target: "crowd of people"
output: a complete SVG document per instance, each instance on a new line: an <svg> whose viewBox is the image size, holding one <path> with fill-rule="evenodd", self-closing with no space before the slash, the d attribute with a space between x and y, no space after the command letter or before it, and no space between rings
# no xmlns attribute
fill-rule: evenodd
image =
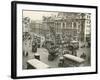
<svg viewBox="0 0 100 80"><path fill-rule="evenodd" d="M47 49L49 53L48 58L48 60L52 60L56 58L54 57L57 57L59 55L70 54L76 56L77 56L77 51L76 51L79 47L79 43L75 44L71 44L71 40L70 42L66 42L66 43L60 40L59 37L60 36L56 36L58 37L58 41L57 39L58 42L54 43L53 41L47 41L45 40L42 44L41 41L41 37L35 36L32 37L29 33L24 33L23 36L23 41L25 42L25 46L23 47L27 46L28 43L30 47L31 45L31 49L33 53L36 53L37 52L37 48L43 47L43 48ZM27 57L28 55L28 50L26 49L27 50L23 50L23 55L24 53ZM80 57L83 58L87 57L86 56L84 52ZM88 45L90 46L89 42ZM29 41L29 43L26 42ZM40 45L43 44L42 46Z"/></svg>

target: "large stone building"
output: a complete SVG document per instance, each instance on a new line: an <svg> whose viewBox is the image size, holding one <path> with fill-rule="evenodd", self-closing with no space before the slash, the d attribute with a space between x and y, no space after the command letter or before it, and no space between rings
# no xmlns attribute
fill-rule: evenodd
<svg viewBox="0 0 100 80"><path fill-rule="evenodd" d="M87 13L81 13L80 16L80 35L79 33L80 39L81 41L85 41L90 40L91 36L91 14Z"/></svg>
<svg viewBox="0 0 100 80"><path fill-rule="evenodd" d="M59 35L65 36L71 39L71 40L75 40L86 41L90 39L91 33L91 14L87 13L80 13L64 12L59 12L58 15L54 15L46 17L47 16L43 16L43 20L33 21L31 20L30 22L29 29L26 30L29 30L30 28L30 32L40 35L44 36L47 40L49 38L51 37L54 41L54 39L56 35L57 34L61 34Z"/></svg>
<svg viewBox="0 0 100 80"><path fill-rule="evenodd" d="M84 37L84 41L87 41L91 39L91 14L87 14L83 17L85 17L85 32L84 35L85 33Z"/></svg>
<svg viewBox="0 0 100 80"><path fill-rule="evenodd" d="M42 25L42 21L38 20L36 21L31 20L30 25L30 32L40 35L41 33Z"/></svg>
<svg viewBox="0 0 100 80"><path fill-rule="evenodd" d="M29 31L30 27L29 29L30 25L30 18L28 17L24 17L22 20L23 23L22 24L23 32L29 32L30 30Z"/></svg>
<svg viewBox="0 0 100 80"><path fill-rule="evenodd" d="M89 38L90 36L90 31L91 25L90 21L91 23L90 14L86 13L76 13L66 12L68 13L63 12L59 12L57 16L44 17L43 22L43 27L46 31L47 30L46 34L53 34L51 33L55 31L56 34L66 35L67 36L72 36L70 37L74 40L77 40L86 41L87 37ZM54 30L53 31L49 28L53 28Z"/></svg>

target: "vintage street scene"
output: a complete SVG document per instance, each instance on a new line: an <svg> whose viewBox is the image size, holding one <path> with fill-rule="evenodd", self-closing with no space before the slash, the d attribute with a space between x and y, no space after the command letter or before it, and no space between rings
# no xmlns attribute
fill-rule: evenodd
<svg viewBox="0 0 100 80"><path fill-rule="evenodd" d="M91 66L91 14L89 13L63 12L45 11L23 10L22 23L22 68L25 69L37 69L56 68L61 68L74 67L78 67Z"/></svg>

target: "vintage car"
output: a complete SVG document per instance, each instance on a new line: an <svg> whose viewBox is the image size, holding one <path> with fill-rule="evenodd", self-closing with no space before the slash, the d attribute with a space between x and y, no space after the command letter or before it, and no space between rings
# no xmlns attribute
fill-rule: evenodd
<svg viewBox="0 0 100 80"><path fill-rule="evenodd" d="M50 40L46 40L43 45L43 47L47 49L48 50L53 43L54 45L54 42Z"/></svg>
<svg viewBox="0 0 100 80"><path fill-rule="evenodd" d="M79 49L79 42L77 41L70 41L70 44L68 46L70 50L75 49L73 50L78 49Z"/></svg>
<svg viewBox="0 0 100 80"><path fill-rule="evenodd" d="M37 44L38 48L40 48L41 40L41 38L39 37L37 37Z"/></svg>
<svg viewBox="0 0 100 80"><path fill-rule="evenodd" d="M59 48L57 48L57 47L53 45L49 50L48 48L49 55L48 56L48 60L51 61L55 59L59 54Z"/></svg>
<svg viewBox="0 0 100 80"><path fill-rule="evenodd" d="M34 40L32 43L32 52L37 52L37 47L38 47L36 42Z"/></svg>

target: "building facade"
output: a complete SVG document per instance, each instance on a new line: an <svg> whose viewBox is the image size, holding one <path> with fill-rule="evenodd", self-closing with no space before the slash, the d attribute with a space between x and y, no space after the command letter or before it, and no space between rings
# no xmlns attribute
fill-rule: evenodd
<svg viewBox="0 0 100 80"><path fill-rule="evenodd" d="M42 26L42 22L38 20L36 21L31 20L30 25L30 32L32 32L32 33L40 35L41 33Z"/></svg>
<svg viewBox="0 0 100 80"><path fill-rule="evenodd" d="M29 32L30 30L29 31L30 27L29 29L30 25L30 18L29 17L26 17L22 18L22 20L23 23L22 24L23 32Z"/></svg>
<svg viewBox="0 0 100 80"><path fill-rule="evenodd" d="M80 13L64 12L58 12L58 14L56 15L50 16L46 17L48 16L43 16L43 20L32 21L31 19L29 27L30 25L30 28L26 30L28 30L30 29L30 32L40 35L44 36L46 39L50 39L50 38L54 40L55 40L56 35L61 35L63 36L59 38L62 39L64 38L62 37L66 38L66 40L70 38L70 40L74 40L87 41L89 38L90 40L91 32L91 14L87 13Z"/></svg>
<svg viewBox="0 0 100 80"><path fill-rule="evenodd" d="M79 34L80 30L81 30L79 26L80 26L80 18L79 14L75 13L77 14L73 13L65 13L61 12L59 13L58 14L58 15L54 17L50 16L51 17L46 17L43 21L44 28L48 30L48 34L53 34L53 32L55 32L55 34L58 34L68 37L68 38L71 37L71 39L75 39L76 40L77 39L78 41L78 37L77 37ZM54 30L54 31L50 31L50 28L53 28Z"/></svg>
<svg viewBox="0 0 100 80"><path fill-rule="evenodd" d="M81 21L81 29L80 27L81 30L80 35L80 39L81 41L85 41L90 40L91 36L91 14L87 13L81 13L80 19Z"/></svg>
<svg viewBox="0 0 100 80"><path fill-rule="evenodd" d="M59 34L64 35L68 37L69 36L71 36L71 39L74 40L86 41L87 37L89 38L91 33L90 34L91 29L90 31L91 25L91 17L89 13L76 13L66 12L68 13L63 12L59 12L57 16L53 17L52 16L48 17L45 17L44 21L43 19L43 23L44 27L43 25L44 29L48 30L47 31L47 34L52 34L53 31L50 31L51 26L53 29L54 27L55 34Z"/></svg>

